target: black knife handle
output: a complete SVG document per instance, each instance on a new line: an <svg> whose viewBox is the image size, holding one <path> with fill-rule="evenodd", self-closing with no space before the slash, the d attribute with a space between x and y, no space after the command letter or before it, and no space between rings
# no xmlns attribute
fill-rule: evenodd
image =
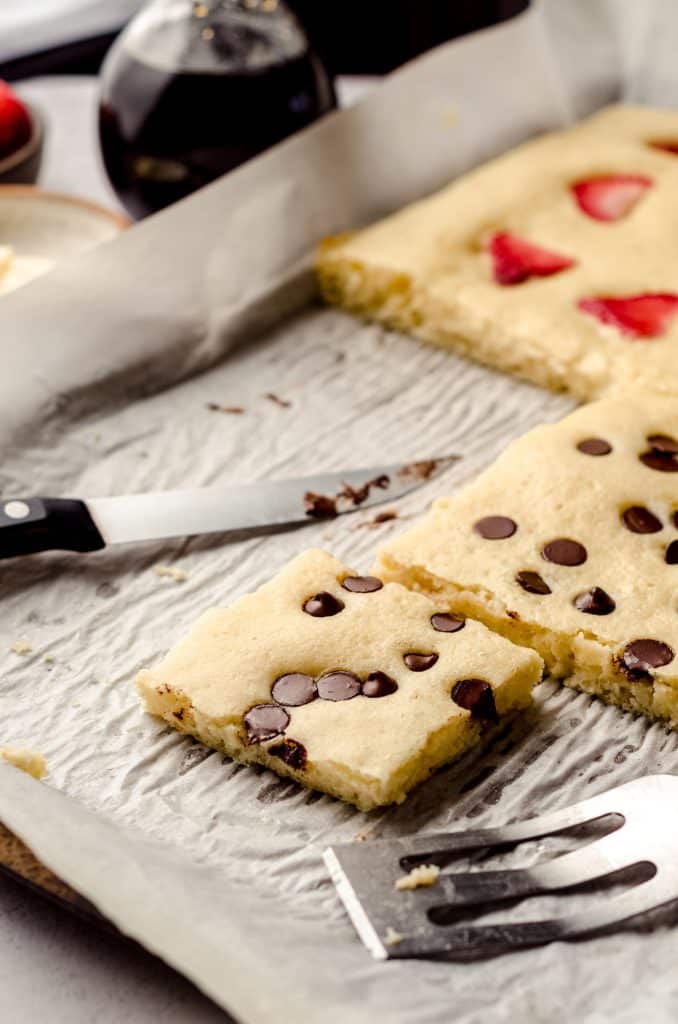
<svg viewBox="0 0 678 1024"><path fill-rule="evenodd" d="M106 545L84 502L74 499L42 498L35 497L23 499L13 498L0 499L0 559L52 550L64 550L87 552L101 549Z"/></svg>

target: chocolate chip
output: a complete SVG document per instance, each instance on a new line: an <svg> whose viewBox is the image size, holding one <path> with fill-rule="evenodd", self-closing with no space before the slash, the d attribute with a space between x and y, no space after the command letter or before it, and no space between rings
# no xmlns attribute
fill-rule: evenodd
<svg viewBox="0 0 678 1024"><path fill-rule="evenodd" d="M372 576L348 576L342 582L342 587L348 591L358 593L368 593L377 591L383 587L383 583L379 578Z"/></svg>
<svg viewBox="0 0 678 1024"><path fill-rule="evenodd" d="M678 472L678 461L676 457L678 453L678 442L669 435L659 434L648 435L646 440L651 447L650 451L641 453L639 457L642 462L651 469L663 472Z"/></svg>
<svg viewBox="0 0 678 1024"><path fill-rule="evenodd" d="M658 532L663 529L663 525L659 519L651 512L646 508L642 506L631 506L622 512L622 519L626 527L632 532L639 534L648 534Z"/></svg>
<svg viewBox="0 0 678 1024"><path fill-rule="evenodd" d="M288 712L277 704L260 704L253 707L243 716L249 744L258 743L274 738L283 733L290 720Z"/></svg>
<svg viewBox="0 0 678 1024"><path fill-rule="evenodd" d="M634 673L648 674L653 669L669 664L674 659L674 653L671 647L664 643L653 639L638 639L626 645L622 655L622 664L629 672Z"/></svg>
<svg viewBox="0 0 678 1024"><path fill-rule="evenodd" d="M573 601L574 606L580 611L588 614L599 615L606 615L612 613L616 607L615 601L601 588L592 586L589 590L582 592L575 597Z"/></svg>
<svg viewBox="0 0 678 1024"><path fill-rule="evenodd" d="M459 706L470 711L473 718L492 721L497 721L498 717L491 685L484 680L476 678L469 678L457 682L453 688L451 695L454 702Z"/></svg>
<svg viewBox="0 0 678 1024"><path fill-rule="evenodd" d="M517 525L514 520L508 517L496 515L484 517L475 523L473 528L483 539L494 540L505 539L512 536L517 531Z"/></svg>
<svg viewBox="0 0 678 1024"><path fill-rule="evenodd" d="M278 757L291 767L298 770L302 770L306 767L307 761L307 752L305 747L300 743L292 739L287 739L268 748L268 754Z"/></svg>
<svg viewBox="0 0 678 1024"><path fill-rule="evenodd" d="M361 692L361 681L352 673L341 670L336 670L324 674L318 678L317 683L318 696L325 700L336 702L352 699Z"/></svg>
<svg viewBox="0 0 678 1024"><path fill-rule="evenodd" d="M653 449L647 452L643 453L639 456L640 461L649 468L662 472L678 472L678 461L673 453Z"/></svg>
<svg viewBox="0 0 678 1024"><path fill-rule="evenodd" d="M678 511L674 511L673 515L672 516L674 527L675 525L678 529Z"/></svg>
<svg viewBox="0 0 678 1024"><path fill-rule="evenodd" d="M384 697L393 693L398 689L397 683L389 676L385 673L380 671L376 671L369 674L362 686L362 693L365 697L372 698Z"/></svg>
<svg viewBox="0 0 678 1024"><path fill-rule="evenodd" d="M674 540L667 546L665 554L665 559L666 563L671 565L678 564L678 540Z"/></svg>
<svg viewBox="0 0 678 1024"><path fill-rule="evenodd" d="M443 632L453 633L462 629L465 625L465 620L459 618L447 613L435 613L430 620L431 624L436 631Z"/></svg>
<svg viewBox="0 0 678 1024"><path fill-rule="evenodd" d="M672 436L661 434L654 434L648 436L646 440L654 450L667 453L678 454L678 442Z"/></svg>
<svg viewBox="0 0 678 1024"><path fill-rule="evenodd" d="M604 439L598 438L586 438L577 444L577 449L582 453L593 456L603 456L612 452L612 445Z"/></svg>
<svg viewBox="0 0 678 1024"><path fill-rule="evenodd" d="M331 594L323 591L318 593L306 601L303 606L303 609L306 613L315 617L324 617L333 616L343 610L344 606L343 602L338 599Z"/></svg>
<svg viewBox="0 0 678 1024"><path fill-rule="evenodd" d="M515 578L517 583L527 592L540 595L547 595L551 593L551 589L538 572L527 570L522 570L517 573Z"/></svg>
<svg viewBox="0 0 678 1024"><path fill-rule="evenodd" d="M289 706L299 706L307 704L316 699L318 695L315 681L311 676L298 672L286 674L278 678L272 686L272 697L279 704Z"/></svg>
<svg viewBox="0 0 678 1024"><path fill-rule="evenodd" d="M547 543L542 550L542 557L546 560L564 566L576 566L584 563L587 558L587 553L585 547L578 542L567 538L557 538Z"/></svg>
<svg viewBox="0 0 678 1024"><path fill-rule="evenodd" d="M404 661L406 665L411 671L418 672L424 671L432 667L438 661L438 654L434 653L426 653L409 652L404 655Z"/></svg>

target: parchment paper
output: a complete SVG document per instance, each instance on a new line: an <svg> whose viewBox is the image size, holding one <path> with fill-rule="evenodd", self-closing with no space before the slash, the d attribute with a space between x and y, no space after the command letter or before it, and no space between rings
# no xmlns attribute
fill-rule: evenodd
<svg viewBox="0 0 678 1024"><path fill-rule="evenodd" d="M381 836L493 823L560 805L650 771L678 771L677 735L548 683L539 687L537 711L422 787L401 807L367 816L264 772L241 768L144 716L132 688L133 674L167 648L203 608L252 590L308 545L326 546L359 570L368 569L377 545L442 494L470 479L523 430L566 413L572 402L314 304L307 254L320 236L377 216L532 134L562 124L618 97L678 104L678 76L672 73L678 14L670 4L551 0L512 22L442 48L398 73L357 109L334 116L183 203L2 302L0 400L1 493L103 494L288 476L317 470L458 452L464 457L443 480L423 487L399 505L400 519L373 529L369 512L257 539L204 538L101 552L91 556L48 555L3 564L0 743L30 745L47 755L51 776L41 785L7 766L0 767L0 818L50 866L128 933L172 963L245 1024L270 1022L436 1024L451 1021L672 1020L678 1003L674 933L663 916L652 931L631 931L569 946L561 944L470 965L372 961L347 920L320 860L323 847L367 829ZM183 584L153 574L157 562L180 566L189 576ZM241 415L209 411L208 402L245 407ZM33 647L24 657L8 650L17 639ZM265 396L271 391L291 404L284 408Z"/></svg>

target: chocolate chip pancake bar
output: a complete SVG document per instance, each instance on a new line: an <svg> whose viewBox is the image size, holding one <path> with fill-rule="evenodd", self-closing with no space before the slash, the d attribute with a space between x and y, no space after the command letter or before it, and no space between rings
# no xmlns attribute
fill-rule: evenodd
<svg viewBox="0 0 678 1024"><path fill-rule="evenodd" d="M573 687L598 695L606 701L678 725L678 409L674 401L652 397L643 404L632 397L587 405L557 424L540 427L510 445L492 467L456 497L437 500L427 518L380 550L377 570L386 580L395 580L429 595L440 606L477 619L515 642L537 649L552 673Z"/></svg>
<svg viewBox="0 0 678 1024"><path fill-rule="evenodd" d="M448 614L421 595L373 577L358 576L323 551L311 550L295 559L275 579L227 609L210 609L156 667L139 675L137 685L147 710L179 729L241 761L262 764L281 774L343 799L365 810L404 799L409 789L478 741L485 727L507 713L526 706L543 667L540 657L494 635L479 623Z"/></svg>
<svg viewBox="0 0 678 1024"><path fill-rule="evenodd" d="M660 392L678 393L678 285L675 271L678 253L678 112L613 106L573 128L536 139L462 177L442 191L352 235L326 241L317 257L317 274L324 299L495 367L586 399L598 397L626 381Z"/></svg>

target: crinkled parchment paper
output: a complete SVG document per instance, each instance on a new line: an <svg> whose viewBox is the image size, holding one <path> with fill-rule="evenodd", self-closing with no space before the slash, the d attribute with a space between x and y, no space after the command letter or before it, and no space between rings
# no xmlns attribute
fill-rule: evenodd
<svg viewBox="0 0 678 1024"><path fill-rule="evenodd" d="M0 310L0 432L2 493L95 495L250 480L456 452L464 456L442 482L426 485L397 506L401 517L373 529L369 512L256 539L198 538L79 556L53 554L2 564L1 743L32 746L47 756L51 777L41 785L8 766L0 767L0 816L45 862L127 932L172 963L246 1024L301 1021L311 1024L439 1024L454 1021L669 1020L678 1000L675 933L662 918L655 929L517 953L482 964L374 963L347 921L320 859L323 846L368 829L375 837L490 823L564 804L652 770L678 770L677 736L548 683L539 687L537 711L419 789L403 806L367 816L266 773L240 767L143 715L132 687L133 674L164 651L204 607L252 590L308 545L327 546L359 571L369 568L377 544L423 511L435 494L460 487L526 428L566 413L571 402L314 304L307 257L317 238L376 216L532 134L562 124L616 98L678 103L675 60L678 14L670 4L554 0L505 25L453 43L401 71L359 107L330 119L115 241L3 300ZM152 571L159 562L185 571L184 583ZM244 407L241 414L210 410L208 403ZM32 647L22 655L9 650L16 640Z"/></svg>

